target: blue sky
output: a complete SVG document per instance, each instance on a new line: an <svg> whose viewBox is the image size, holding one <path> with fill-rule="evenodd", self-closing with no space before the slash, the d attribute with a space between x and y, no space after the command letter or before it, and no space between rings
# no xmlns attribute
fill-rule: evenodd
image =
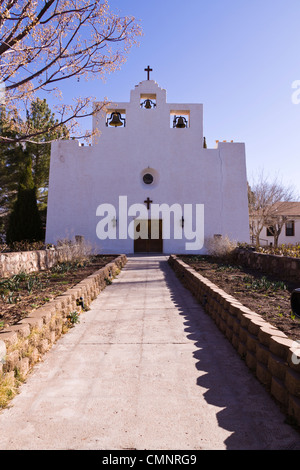
<svg viewBox="0 0 300 470"><path fill-rule="evenodd" d="M292 185L300 194L300 104L292 103L292 96L295 91L292 87L293 82L300 79L300 30L299 26L300 0L153 0L149 2L142 0L110 0L111 9L125 15L133 15L140 21L144 34L140 41L140 46L133 48L121 70L108 76L106 82L92 81L89 85L81 83L71 88L73 93L93 95L99 100L105 97L115 101L129 101L130 90L147 77L143 69L149 65L154 69L151 76L161 87L167 89L167 102L204 103L204 133L209 147L215 147L215 140L232 140L246 143L247 173L249 180L261 169L272 178L277 175L285 185ZM64 99L70 99L70 87L63 85Z"/></svg>

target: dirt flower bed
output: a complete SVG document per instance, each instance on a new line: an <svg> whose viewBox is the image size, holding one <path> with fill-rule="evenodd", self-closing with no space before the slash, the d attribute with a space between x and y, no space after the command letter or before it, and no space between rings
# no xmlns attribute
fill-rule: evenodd
<svg viewBox="0 0 300 470"><path fill-rule="evenodd" d="M260 315L268 322L282 331L291 339L296 340L300 340L300 319L292 313L290 302L290 298L292 290L300 287L300 285L289 282L271 275L239 266L229 260L227 261L213 257L207 256L192 256L184 255L179 257L201 274L226 292L234 297L244 305Z"/></svg>
<svg viewBox="0 0 300 470"><path fill-rule="evenodd" d="M116 258L116 256L110 256L98 255L82 261L68 262L61 263L49 270L31 274L22 273L15 275L8 279L0 279L0 330L16 323L27 316L31 311L52 300L56 297L75 285Z"/></svg>

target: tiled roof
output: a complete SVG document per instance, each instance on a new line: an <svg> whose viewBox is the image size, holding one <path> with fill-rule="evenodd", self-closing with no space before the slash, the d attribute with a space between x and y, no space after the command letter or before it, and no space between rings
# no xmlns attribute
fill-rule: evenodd
<svg viewBox="0 0 300 470"><path fill-rule="evenodd" d="M274 205L278 206L277 211L277 213L283 215L287 215L291 217L300 217L300 202L279 202Z"/></svg>

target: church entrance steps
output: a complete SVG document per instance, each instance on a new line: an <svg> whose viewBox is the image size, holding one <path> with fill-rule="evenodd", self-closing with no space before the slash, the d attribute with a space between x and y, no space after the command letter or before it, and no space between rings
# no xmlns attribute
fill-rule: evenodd
<svg viewBox="0 0 300 470"><path fill-rule="evenodd" d="M182 284L169 264L167 255L128 255L126 264L112 284L91 302L90 310L85 313L78 324L56 342L44 358L34 369L9 408L0 412L0 449L159 449L163 450L238 449L300 449L300 437L297 431L284 422L284 416L265 389L254 378L230 343L196 299ZM281 366L274 363L274 369Z"/></svg>

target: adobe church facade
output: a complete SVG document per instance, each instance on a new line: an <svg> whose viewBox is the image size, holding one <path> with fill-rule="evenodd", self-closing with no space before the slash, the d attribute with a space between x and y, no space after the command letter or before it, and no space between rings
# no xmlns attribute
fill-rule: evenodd
<svg viewBox="0 0 300 470"><path fill-rule="evenodd" d="M120 102L112 104L105 114L94 115L93 126L100 131L91 146L81 146L77 140L57 141L52 144L50 169L46 237L46 243L56 244L59 239L71 239L78 235L82 236L100 253L196 253L206 253L205 239L222 235L240 242L249 242L249 228L245 147L244 143L220 142L215 149L203 148L203 104L167 103L166 91L149 79L141 82L131 92L129 102Z"/></svg>

